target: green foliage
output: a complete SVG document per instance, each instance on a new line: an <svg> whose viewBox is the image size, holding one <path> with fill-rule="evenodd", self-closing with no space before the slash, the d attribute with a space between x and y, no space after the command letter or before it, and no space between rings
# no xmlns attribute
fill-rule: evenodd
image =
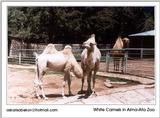
<svg viewBox="0 0 160 118"><path fill-rule="evenodd" d="M126 35L137 32L143 31L150 30L154 28L154 18L153 13L150 12L150 9L153 10L153 8L149 8L139 7L8 7L8 32L9 36L17 37L27 42L33 42L37 43L42 42L50 43L48 42L57 43L82 43L91 33L95 33L97 37L98 42L102 42L107 43L105 39L109 38L114 39L118 34Z"/></svg>

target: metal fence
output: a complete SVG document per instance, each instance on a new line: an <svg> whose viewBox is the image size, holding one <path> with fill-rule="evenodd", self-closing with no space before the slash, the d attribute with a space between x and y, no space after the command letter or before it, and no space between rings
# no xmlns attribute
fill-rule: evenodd
<svg viewBox="0 0 160 118"><path fill-rule="evenodd" d="M152 48L128 48L122 50L125 51L125 54L124 59L125 57L124 67L125 73L139 76L148 77L154 78L154 49ZM14 50L10 50L10 54L12 54L8 56L8 63L11 64L35 64L35 57L34 52L38 53L36 54L41 54L43 50L38 49L16 49ZM100 49L102 55L100 67L100 71L104 71L115 72L114 68L113 57L110 56L110 51L113 49ZM74 55L79 63L81 59L80 57L82 50L83 49L74 49L73 51ZM120 70L119 72L121 72Z"/></svg>
<svg viewBox="0 0 160 118"><path fill-rule="evenodd" d="M34 55L35 51L38 55L42 53L44 51L41 49L13 49L15 50L10 50L10 54L11 53L8 57L8 63L15 64L35 64L35 53ZM82 50L74 50L73 52L75 57L76 57L77 60L80 60L80 55Z"/></svg>
<svg viewBox="0 0 160 118"><path fill-rule="evenodd" d="M10 50L11 54L11 55L8 56L8 61L9 63L24 64L24 63L29 64L34 64L35 62L35 57L34 52L38 53L36 54L41 54L43 50L39 49L38 50L36 49L16 49L14 50ZM136 59L134 58L139 59L150 58L154 58L154 49L152 48L127 48L122 50L127 53L127 58L132 59ZM113 49L100 49L102 56L101 61L103 62L107 62L108 57L110 57L109 55L111 50ZM74 55L78 61L80 61L80 57L82 50L83 49L76 49L78 50L73 50Z"/></svg>

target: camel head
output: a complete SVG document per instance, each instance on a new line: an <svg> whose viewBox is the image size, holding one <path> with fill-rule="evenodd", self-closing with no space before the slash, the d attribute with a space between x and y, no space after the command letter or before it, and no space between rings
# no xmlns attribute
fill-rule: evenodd
<svg viewBox="0 0 160 118"><path fill-rule="evenodd" d="M129 39L128 38L124 38L122 39L123 43L123 47L126 48L129 46Z"/></svg>
<svg viewBox="0 0 160 118"><path fill-rule="evenodd" d="M92 34L90 38L86 41L84 42L82 46L88 49L88 50L92 50L93 48L96 44L95 38L95 34Z"/></svg>

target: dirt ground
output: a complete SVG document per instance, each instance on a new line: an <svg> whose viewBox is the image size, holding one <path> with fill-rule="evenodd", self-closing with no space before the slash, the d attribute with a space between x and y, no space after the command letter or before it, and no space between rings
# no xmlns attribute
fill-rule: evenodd
<svg viewBox="0 0 160 118"><path fill-rule="evenodd" d="M35 66L33 65L26 65L22 66L14 65L8 65L8 69L7 74L8 78L7 79L7 104L37 104L42 102L45 100L38 100L34 95L34 90L33 81L35 77L35 69L34 71ZM54 73L48 72L44 77L43 81L44 85L45 95L50 99L47 101L54 101L62 98L61 94L61 90L63 79L63 74L61 73ZM117 88L122 88L139 85L138 83L130 82L124 85L114 85L114 88L108 88L104 86L104 82L105 82L107 78L103 77L97 77L96 82L95 89L97 93L103 93L104 90L110 90ZM71 86L71 88L73 95L76 95L79 90L80 90L81 84L81 80L76 78L73 78ZM144 74L147 72L148 75L154 77L154 71L153 62L148 63L146 61L144 65L148 66L148 70L145 69L145 71L137 71L139 72L143 75ZM68 87L66 83L65 91L65 95L68 95ZM137 65L139 70L144 70L144 66L138 66L139 64ZM86 84L84 85L85 89L86 89ZM136 72L136 67L134 67L134 68ZM129 63L130 65L128 66L133 66ZM85 83L87 83L86 80ZM139 68L142 67L141 69Z"/></svg>

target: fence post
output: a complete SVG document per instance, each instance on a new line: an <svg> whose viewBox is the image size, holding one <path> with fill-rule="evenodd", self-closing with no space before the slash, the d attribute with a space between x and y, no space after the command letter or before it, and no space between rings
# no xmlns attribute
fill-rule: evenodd
<svg viewBox="0 0 160 118"><path fill-rule="evenodd" d="M109 62L110 60L109 51L107 51L106 56L106 62L107 68L106 66L106 71L109 72Z"/></svg>
<svg viewBox="0 0 160 118"><path fill-rule="evenodd" d="M125 72L124 73L128 72L127 71L127 64L128 56L128 52L125 52L125 58L124 56L125 60L124 58L125 62L125 71L124 69Z"/></svg>
<svg viewBox="0 0 160 118"><path fill-rule="evenodd" d="M140 54L140 58L143 59L143 48L141 48Z"/></svg>
<svg viewBox="0 0 160 118"><path fill-rule="evenodd" d="M21 64L21 52L19 52L19 64Z"/></svg>

